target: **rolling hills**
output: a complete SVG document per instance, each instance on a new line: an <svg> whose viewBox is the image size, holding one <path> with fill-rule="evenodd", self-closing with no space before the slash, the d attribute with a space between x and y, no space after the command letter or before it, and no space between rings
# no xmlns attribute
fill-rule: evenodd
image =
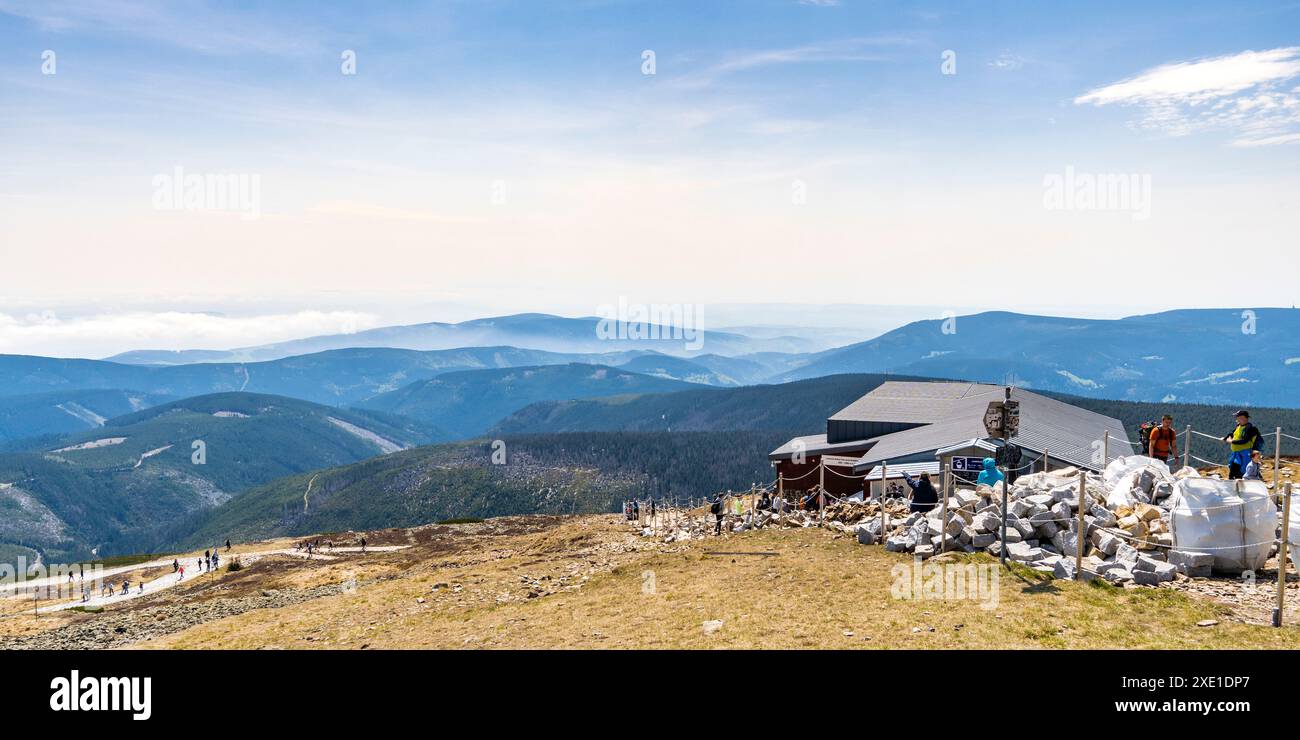
<svg viewBox="0 0 1300 740"><path fill-rule="evenodd" d="M239 391L273 394L331 405L349 405L416 381L452 371L584 362L618 365L638 354L572 355L490 346L436 351L377 348L342 349L255 363L204 363L169 366L127 365L108 361L0 355L0 397L81 390L133 389L137 392L182 398L213 393Z"/></svg>
<svg viewBox="0 0 1300 740"><path fill-rule="evenodd" d="M37 436L66 434L100 427L107 419L136 411L171 400L171 396L114 389L91 389L53 392L15 396L0 396L0 443Z"/></svg>
<svg viewBox="0 0 1300 740"><path fill-rule="evenodd" d="M614 398L540 402L524 408L499 421L491 434L540 434L587 431L682 431L781 430L796 434L813 434L825 431L826 418L886 380L917 380L911 376L847 374L769 385L719 389L700 389ZM1141 402L1091 398L1047 391L1048 396L1121 420L1135 442L1140 423L1159 419L1162 413L1174 414L1179 430L1188 424L1205 433L1226 434L1232 426L1236 405ZM1300 437L1300 408L1254 407L1251 416L1266 435L1279 426ZM1209 440L1202 442L1200 454L1217 454L1220 450ZM1285 439L1282 450L1290 454L1300 453L1300 444Z"/></svg>
<svg viewBox="0 0 1300 740"><path fill-rule="evenodd" d="M428 426L378 412L343 410L276 396L230 392L185 399L112 419L96 430L65 436L30 449L0 454L0 538L0 542L39 549L49 561L84 558L95 547L103 554L120 552L114 542L123 534L151 530L196 510L221 503L246 488L291 474L352 462L443 438L443 433Z"/></svg>
<svg viewBox="0 0 1300 740"><path fill-rule="evenodd" d="M571 364L446 373L434 378L417 382L363 401L359 407L393 413L439 425L459 439L481 434L503 417L536 401L560 398L579 398L673 391L692 387L690 383L646 375L601 365Z"/></svg>
<svg viewBox="0 0 1300 740"><path fill-rule="evenodd" d="M447 519L530 513L608 512L631 496L698 497L729 487L745 488L770 476L765 451L778 442L779 433L726 433L662 434L610 433L542 435L506 438L504 462L493 463L493 446L486 442L463 442L423 447L328 470L281 479L246 491L214 509L200 512L160 533L148 533L136 542L138 550L179 547L227 538L239 539L415 525Z"/></svg>

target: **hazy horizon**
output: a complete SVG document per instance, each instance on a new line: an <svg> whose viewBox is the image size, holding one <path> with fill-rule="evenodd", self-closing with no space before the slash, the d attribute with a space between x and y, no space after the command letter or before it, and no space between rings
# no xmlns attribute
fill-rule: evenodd
<svg viewBox="0 0 1300 740"><path fill-rule="evenodd" d="M416 306L384 313L361 309L266 312L132 311L108 314L25 316L26 323L0 321L0 354L102 359L134 350L230 350L320 336L357 333L375 328L433 323L450 323L528 313L546 314L572 318L599 317L598 306L586 311L553 306L548 310L497 310L467 306L440 306L426 311ZM696 304L704 331L732 331L743 333L757 329L789 329L789 334L818 337L827 348L870 339L911 322L1009 309L997 306L925 306L854 304ZM1233 312L1265 306L1085 306L1026 306L1015 313L1085 319L1115 319L1174 310L1220 309Z"/></svg>

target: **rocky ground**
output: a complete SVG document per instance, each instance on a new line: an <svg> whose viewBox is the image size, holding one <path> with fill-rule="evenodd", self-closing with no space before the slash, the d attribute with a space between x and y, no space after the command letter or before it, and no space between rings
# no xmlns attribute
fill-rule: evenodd
<svg viewBox="0 0 1300 740"><path fill-rule="evenodd" d="M0 647L15 649L195 648L573 648L1114 647L1294 647L1300 644L1300 628L1268 628L1270 586L1264 573L1253 596L1232 580L1190 579L1159 587L1056 581L1021 564L1003 570L985 553L950 555L936 560L996 569L1002 576L994 601L902 599L892 592L899 568L913 567L912 555L859 545L854 535L818 527L758 530L672 542L645 536L619 516L509 517L482 522L365 533L369 544L407 545L406 549L382 553L343 552L330 560L267 556L246 567L92 613L70 612L33 617L18 599L0 599ZM294 546L289 540L236 546L262 549ZM359 533L320 536L347 543ZM1291 583L1287 600L1295 604L1299 583Z"/></svg>

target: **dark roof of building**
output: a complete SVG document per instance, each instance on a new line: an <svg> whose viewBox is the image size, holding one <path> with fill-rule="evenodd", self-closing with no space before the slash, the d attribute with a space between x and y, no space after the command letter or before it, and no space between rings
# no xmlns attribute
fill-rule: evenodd
<svg viewBox="0 0 1300 740"><path fill-rule="evenodd" d="M1118 446L1120 440L1127 444L1128 438L1121 421L1021 389L1013 389L1011 398L1020 403L1020 427L1018 435L1009 441L1025 449L1040 453L1046 451L1050 457L1093 469L1094 441L1100 441L1107 430ZM1003 387L963 383L934 383L957 386L950 393L962 392L959 397L951 399L947 413L941 421L877 437L855 467L855 472L864 472L879 462L916 455L988 436L982 422L989 402L1003 399Z"/></svg>
<svg viewBox="0 0 1300 740"><path fill-rule="evenodd" d="M873 443L869 440L855 440L838 443L827 443L827 434L819 434L796 437L769 453L769 460L776 460L791 459L798 445L802 445L804 454L808 456L816 456L824 454L837 454L842 455L864 451Z"/></svg>
<svg viewBox="0 0 1300 740"><path fill-rule="evenodd" d="M920 424L914 427L866 439L827 443L825 434L797 437L769 454L770 460L789 459L800 443L806 455L863 453L854 467L855 474L869 471L876 463L928 454L947 447L978 442L989 438L982 420L990 402L1004 399L1004 386L964 382L888 381L832 416L831 420ZM1020 402L1020 433L1010 441L1026 450L1087 468L1094 468L1094 447L1108 430L1115 444L1122 449L1129 443L1127 433L1119 420L1015 387L1010 398Z"/></svg>

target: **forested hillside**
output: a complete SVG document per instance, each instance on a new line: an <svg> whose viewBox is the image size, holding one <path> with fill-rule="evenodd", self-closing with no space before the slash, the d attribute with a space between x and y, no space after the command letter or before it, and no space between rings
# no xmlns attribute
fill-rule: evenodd
<svg viewBox="0 0 1300 740"><path fill-rule="evenodd" d="M696 498L729 488L744 489L772 478L766 454L783 440L784 434L765 432L738 433L586 433L504 438L504 463L494 463L492 442L453 443L414 449L345 466L281 479L248 491L165 530L142 533L129 550L154 550L226 539L244 539L356 529L408 526L454 518L530 513L610 512L628 497Z"/></svg>

